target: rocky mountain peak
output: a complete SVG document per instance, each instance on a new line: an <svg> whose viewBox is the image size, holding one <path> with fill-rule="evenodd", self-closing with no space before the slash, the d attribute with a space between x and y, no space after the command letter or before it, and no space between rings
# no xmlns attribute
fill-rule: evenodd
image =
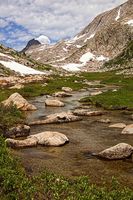
<svg viewBox="0 0 133 200"><path fill-rule="evenodd" d="M32 39L27 43L26 47L21 51L24 52L25 52L29 50L30 48L31 50L31 46L33 49L34 46L42 44L37 40L36 39Z"/></svg>
<svg viewBox="0 0 133 200"><path fill-rule="evenodd" d="M83 70L92 71L98 71L105 61L112 59L116 56L120 54L128 43L133 40L133 0L129 0L121 5L113 9L100 14L88 25L79 33L72 39L58 42L57 44L48 46L40 45L35 48L32 48L32 52L27 49L26 53L35 59L40 61L40 62L53 64L55 66L62 67L68 70L71 68L71 70L75 69L85 71Z"/></svg>

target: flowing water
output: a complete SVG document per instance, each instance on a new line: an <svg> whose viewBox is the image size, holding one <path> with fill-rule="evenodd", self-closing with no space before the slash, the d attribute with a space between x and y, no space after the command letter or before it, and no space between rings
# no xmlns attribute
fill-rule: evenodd
<svg viewBox="0 0 133 200"><path fill-rule="evenodd" d="M35 174L46 169L61 175L72 177L83 175L88 175L92 181L99 183L103 179L107 181L113 176L117 177L117 179L125 185L132 187L133 177L133 164L131 159L122 160L114 161L101 160L96 158L92 156L91 152L99 152L107 148L117 144L121 142L125 142L133 145L133 135L121 135L121 129L113 128L108 128L109 124L101 123L96 121L102 118L105 119L110 119L112 123L123 122L127 124L131 124L132 122L129 117L129 115L125 115L122 111L108 111L105 115L101 116L93 117L84 117L82 121L74 122L70 123L58 124L40 125L31 127L31 134L34 134L45 131L58 131L65 134L70 140L69 143L61 147L45 147L39 146L35 148L27 148L15 151L13 152L20 157L26 168L29 173L33 173ZM45 116L49 114L70 110L76 107L80 106L78 99L85 96L89 95L89 90L85 92L79 92L73 93L73 97L64 98L62 99L66 105L65 107L45 107L45 102L46 96L38 97L30 101L39 109L36 111L27 113L27 121L32 121L37 119L41 119Z"/></svg>

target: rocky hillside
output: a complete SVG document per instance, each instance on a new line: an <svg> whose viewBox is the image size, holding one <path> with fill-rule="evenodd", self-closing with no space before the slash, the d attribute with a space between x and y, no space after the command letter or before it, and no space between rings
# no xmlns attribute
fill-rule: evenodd
<svg viewBox="0 0 133 200"><path fill-rule="evenodd" d="M121 53L113 59L111 60L110 60L103 65L103 69L110 70L110 69L112 70L116 70L120 73L129 74L133 74L133 40L131 41L130 41Z"/></svg>
<svg viewBox="0 0 133 200"><path fill-rule="evenodd" d="M67 70L74 71L79 71L77 70L85 71L83 70L92 71L99 71L104 62L114 58L122 52L129 42L133 40L133 0L128 0L127 2L109 11L103 13L99 15L82 31L70 40L61 41L54 45L50 45L46 47L46 45L37 45L36 47L29 50L25 51L27 55L31 55L29 56L43 63L50 63L57 67L61 67Z"/></svg>
<svg viewBox="0 0 133 200"><path fill-rule="evenodd" d="M24 53L20 53L10 48L8 48L2 45L0 45L0 76L3 76L8 75L6 76L13 75L44 75L48 73L51 69L51 66L49 65L41 64L37 62L31 58L27 57Z"/></svg>

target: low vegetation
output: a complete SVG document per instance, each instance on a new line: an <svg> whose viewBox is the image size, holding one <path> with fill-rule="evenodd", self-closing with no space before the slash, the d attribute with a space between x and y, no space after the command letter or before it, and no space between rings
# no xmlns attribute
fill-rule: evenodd
<svg viewBox="0 0 133 200"><path fill-rule="evenodd" d="M23 123L25 117L23 113L16 108L17 107L12 105L8 107L4 107L1 103L0 105L0 131L2 134L3 135L5 134L6 130L15 125L15 124L22 123Z"/></svg>
<svg viewBox="0 0 133 200"><path fill-rule="evenodd" d="M77 178L73 180L69 179L53 174L49 172L45 171L39 175L35 176L28 175L20 163L20 161L13 157L10 151L6 146L4 139L0 135L0 192L1 200L15 200L19 199L28 200L44 199L51 200L79 200L77 199L84 200L116 200L131 200L133 197L133 193L130 189L123 187L114 179L113 179L111 184L109 188L104 185L99 187L93 184L90 184L89 179L87 176Z"/></svg>
<svg viewBox="0 0 133 200"><path fill-rule="evenodd" d="M81 99L80 102L91 104L98 106L104 107L106 109L132 109L133 107L133 95L132 90L133 92L133 81L132 77L126 77L123 75L115 75L114 73L108 72L107 73L96 76L99 80L100 79L102 84L111 85L118 86L119 88L115 87L118 89L113 90L113 89L98 95Z"/></svg>

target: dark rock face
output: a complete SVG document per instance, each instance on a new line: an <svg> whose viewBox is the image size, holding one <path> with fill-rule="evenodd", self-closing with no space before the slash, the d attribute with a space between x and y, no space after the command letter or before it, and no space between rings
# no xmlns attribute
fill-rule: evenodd
<svg viewBox="0 0 133 200"><path fill-rule="evenodd" d="M42 44L37 40L33 39L29 41L26 46L21 52L25 52L30 49L30 48L34 46Z"/></svg>

